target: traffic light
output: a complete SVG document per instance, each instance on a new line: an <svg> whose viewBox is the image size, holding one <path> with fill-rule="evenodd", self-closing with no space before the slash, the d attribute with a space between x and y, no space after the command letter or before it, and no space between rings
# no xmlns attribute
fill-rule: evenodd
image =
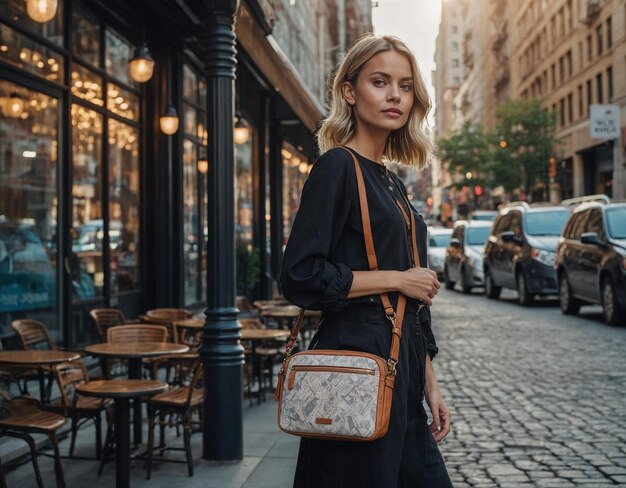
<svg viewBox="0 0 626 488"><path fill-rule="evenodd" d="M480 185L475 185L474 188L474 194L477 196L481 196L483 193L483 187Z"/></svg>
<svg viewBox="0 0 626 488"><path fill-rule="evenodd" d="M549 160L549 177L554 178L555 178L557 174L556 165L556 158L554 157L550 157Z"/></svg>

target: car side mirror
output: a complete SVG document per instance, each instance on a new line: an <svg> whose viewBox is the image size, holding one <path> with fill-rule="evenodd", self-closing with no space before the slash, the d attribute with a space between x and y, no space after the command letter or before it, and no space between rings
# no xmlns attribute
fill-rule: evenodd
<svg viewBox="0 0 626 488"><path fill-rule="evenodd" d="M461 246L461 242L460 240L456 238L451 238L449 244L453 247L460 248Z"/></svg>
<svg viewBox="0 0 626 488"><path fill-rule="evenodd" d="M586 232L581 234L581 243L594 245L603 246L604 244L599 238L598 234L595 232Z"/></svg>
<svg viewBox="0 0 626 488"><path fill-rule="evenodd" d="M507 243L511 242L515 242L517 240L515 235L513 231L503 231L501 235L503 242L507 242Z"/></svg>

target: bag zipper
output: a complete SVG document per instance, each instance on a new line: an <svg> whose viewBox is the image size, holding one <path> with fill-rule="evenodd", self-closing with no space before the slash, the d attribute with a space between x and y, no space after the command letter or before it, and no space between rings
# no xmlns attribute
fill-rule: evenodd
<svg viewBox="0 0 626 488"><path fill-rule="evenodd" d="M357 374L376 375L376 369L336 366L314 365L296 365L291 368L287 386L290 391L294 387L296 372L299 371L303 372L307 371L314 372L331 372Z"/></svg>

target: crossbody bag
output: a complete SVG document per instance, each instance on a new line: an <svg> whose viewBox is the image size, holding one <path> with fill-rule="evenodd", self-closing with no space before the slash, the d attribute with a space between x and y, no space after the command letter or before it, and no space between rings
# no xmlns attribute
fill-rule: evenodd
<svg viewBox="0 0 626 488"><path fill-rule="evenodd" d="M372 441L385 435L388 429L406 302L406 297L400 293L395 311L386 292L380 296L391 327L392 339L388 359L366 352L343 350L312 350L292 354L304 316L304 309L301 310L288 340L285 358L279 374L275 397L278 402L278 427L284 432L302 437L354 441ZM370 270L377 270L378 266L372 234L366 190L360 165L353 153L346 149L351 154L355 167L365 244ZM411 228L413 264L419 267L419 257L417 253L414 214L409 210L409 216L396 199L407 224Z"/></svg>

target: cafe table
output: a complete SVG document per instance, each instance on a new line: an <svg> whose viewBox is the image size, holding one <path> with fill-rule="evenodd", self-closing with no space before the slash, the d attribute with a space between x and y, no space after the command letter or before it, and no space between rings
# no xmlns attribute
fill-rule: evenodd
<svg viewBox="0 0 626 488"><path fill-rule="evenodd" d="M187 345L168 342L110 342L93 344L85 347L85 351L91 355L99 357L123 359L128 360L128 378L135 380L141 379L142 366L142 359L147 358L186 353L190 350ZM134 431L133 435L135 444L140 444L142 441L142 419L141 402L136 400L133 407L134 413L133 417Z"/></svg>
<svg viewBox="0 0 626 488"><path fill-rule="evenodd" d="M92 381L76 386L76 391L82 395L98 398L112 398L115 403L114 423L116 444L116 488L128 488L130 484L130 414L129 400L133 399L138 404L141 397L151 396L165 391L168 387L167 383L153 380L128 379L120 380L100 380Z"/></svg>
<svg viewBox="0 0 626 488"><path fill-rule="evenodd" d="M40 398L42 403L46 403L47 399L45 395L45 366L49 367L57 364L74 361L80 359L81 355L76 352L53 350L18 350L14 351L8 351L0 352L0 365L7 367L11 367L27 369L37 369L40 388Z"/></svg>
<svg viewBox="0 0 626 488"><path fill-rule="evenodd" d="M261 316L265 319L276 322L280 328L291 330L293 327L300 312L300 308L292 305L288 305L274 308L261 312ZM301 344L302 348L306 348L307 342L305 339L305 332L310 332L315 324L316 325L321 317L321 311L305 310L303 324L300 331Z"/></svg>

